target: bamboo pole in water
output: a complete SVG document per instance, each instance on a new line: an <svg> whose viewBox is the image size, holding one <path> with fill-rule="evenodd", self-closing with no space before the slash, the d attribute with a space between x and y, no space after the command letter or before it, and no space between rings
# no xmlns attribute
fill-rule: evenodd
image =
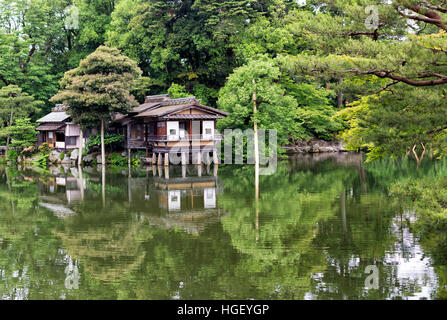
<svg viewBox="0 0 447 320"><path fill-rule="evenodd" d="M255 168L255 198L257 202L259 198L259 147L258 136L257 113L257 95L256 90L255 88L253 95L253 111L254 133L254 146ZM256 84L254 78L253 81L253 85L255 86Z"/></svg>
<svg viewBox="0 0 447 320"><path fill-rule="evenodd" d="M106 182L105 171L105 166L106 165L102 164L102 204L104 209L106 205L105 186Z"/></svg>
<svg viewBox="0 0 447 320"><path fill-rule="evenodd" d="M259 150L258 133L257 116L256 118L257 110L257 96L256 89L254 89L253 98L253 111L254 133L254 146L255 168L255 210L256 218L255 227L257 231L256 234L256 243L259 239ZM253 78L253 82L254 88L256 84Z"/></svg>

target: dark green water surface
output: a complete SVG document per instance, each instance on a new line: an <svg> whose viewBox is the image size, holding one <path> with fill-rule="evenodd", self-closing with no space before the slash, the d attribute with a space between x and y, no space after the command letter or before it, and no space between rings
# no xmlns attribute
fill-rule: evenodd
<svg viewBox="0 0 447 320"><path fill-rule="evenodd" d="M250 166L222 166L218 169L190 167L183 173L181 167L171 167L168 175L163 168L128 169L108 169L103 178L100 168L84 168L81 174L77 168L27 169L0 168L0 299L439 299L447 297L447 251L439 245L419 240L409 227L416 214L409 202L388 196L388 188L401 179L447 174L447 163L426 161L418 171L413 162L404 160L363 164L361 156L352 154L294 157L279 163L275 175L260 177L260 200L255 202L254 169ZM371 264L378 269L378 289L365 287L365 281L369 274L364 271Z"/></svg>

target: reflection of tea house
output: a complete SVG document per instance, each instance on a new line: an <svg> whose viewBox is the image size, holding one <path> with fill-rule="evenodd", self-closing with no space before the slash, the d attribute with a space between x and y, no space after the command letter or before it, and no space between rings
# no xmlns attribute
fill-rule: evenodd
<svg viewBox="0 0 447 320"><path fill-rule="evenodd" d="M155 185L160 208L170 212L190 210L193 211L201 210L216 209L217 205L217 199L216 195L217 191L217 177L187 177L189 178L169 179L169 180L157 178L155 180Z"/></svg>

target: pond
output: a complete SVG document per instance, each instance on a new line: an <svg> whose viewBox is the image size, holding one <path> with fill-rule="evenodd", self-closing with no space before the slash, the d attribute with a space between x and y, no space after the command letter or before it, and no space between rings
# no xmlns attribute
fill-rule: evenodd
<svg viewBox="0 0 447 320"><path fill-rule="evenodd" d="M103 176L100 168L65 168L35 169L0 168L0 299L439 299L446 298L447 256L445 248L419 240L409 226L416 214L408 201L388 196L388 188L399 179L446 172L447 164L426 160L418 170L411 160L382 161L364 165L359 154L322 154L314 156L295 156L279 162L276 174L260 177L260 200L255 201L253 166L189 167L126 169L108 169Z"/></svg>

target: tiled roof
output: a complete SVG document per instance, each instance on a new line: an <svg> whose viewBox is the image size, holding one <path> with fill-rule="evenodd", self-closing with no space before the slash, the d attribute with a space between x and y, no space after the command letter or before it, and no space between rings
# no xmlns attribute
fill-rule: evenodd
<svg viewBox="0 0 447 320"><path fill-rule="evenodd" d="M159 104L162 106L178 105L187 104L191 104L196 102L198 103L200 102L195 99L197 98L193 96L193 97L180 98L176 99L171 99L164 101Z"/></svg>
<svg viewBox="0 0 447 320"><path fill-rule="evenodd" d="M180 110L185 107L189 106L189 104L186 104L182 105L175 105L161 106L157 108L151 109L147 111L141 113L136 116L137 117L159 117L164 115L175 111Z"/></svg>
<svg viewBox="0 0 447 320"><path fill-rule="evenodd" d="M134 113L139 113L145 111L154 107L160 105L160 102L151 102L149 103L145 103L137 107L133 108L131 112Z"/></svg>
<svg viewBox="0 0 447 320"><path fill-rule="evenodd" d="M124 115L116 114L114 121L124 121L125 119L149 117L150 118L160 118L165 120L170 119L220 119L229 115L228 113L221 110L201 105L199 101L194 96L190 97L174 99L169 99L169 95L161 95L157 96L148 96L145 103L133 109L129 115ZM174 113L189 109L191 108L199 109L205 112L209 114L187 114L179 115Z"/></svg>
<svg viewBox="0 0 447 320"><path fill-rule="evenodd" d="M66 125L63 123L46 123L41 125L40 125L35 129L38 131L55 131L60 129Z"/></svg>
<svg viewBox="0 0 447 320"><path fill-rule="evenodd" d="M225 117L226 116L221 115L207 114L174 114L172 115L168 115L161 118L164 120L173 120L192 119L221 119Z"/></svg>
<svg viewBox="0 0 447 320"><path fill-rule="evenodd" d="M71 117L65 112L51 112L51 113L36 121L41 123L50 122L63 122Z"/></svg>

